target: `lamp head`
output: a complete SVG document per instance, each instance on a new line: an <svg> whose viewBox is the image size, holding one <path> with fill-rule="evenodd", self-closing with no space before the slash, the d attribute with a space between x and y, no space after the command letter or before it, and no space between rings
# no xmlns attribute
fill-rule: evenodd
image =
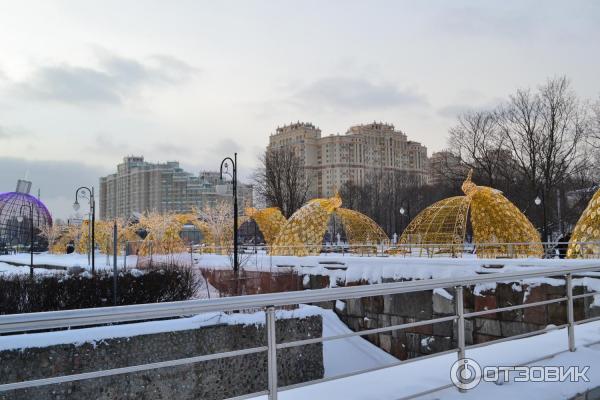
<svg viewBox="0 0 600 400"><path fill-rule="evenodd" d="M405 210L402 206L399 210L400 214L403 215L404 215L405 211Z"/></svg>
<svg viewBox="0 0 600 400"><path fill-rule="evenodd" d="M23 217L24 216L21 215L17 216L17 221L20 223L24 222L23 221Z"/></svg>
<svg viewBox="0 0 600 400"><path fill-rule="evenodd" d="M539 206L542 202L542 200L538 197L540 196L536 196L535 200L534 201L535 204Z"/></svg>
<svg viewBox="0 0 600 400"><path fill-rule="evenodd" d="M73 208L76 212L77 211L80 209L80 203L79 205L78 201L74 201L76 202L73 204Z"/></svg>

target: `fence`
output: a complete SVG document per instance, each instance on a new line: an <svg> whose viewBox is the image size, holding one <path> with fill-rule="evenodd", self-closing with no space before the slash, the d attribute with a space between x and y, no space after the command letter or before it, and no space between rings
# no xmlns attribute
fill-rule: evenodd
<svg viewBox="0 0 600 400"><path fill-rule="evenodd" d="M436 279L283 293L277 294L268 294L201 300L104 308L0 316L0 334L13 334L17 332L72 328L93 325L131 322L162 318L171 318L207 312L228 312L261 309L265 311L266 317L267 345L226 352L98 371L26 381L0 384L0 392L76 381L184 365L206 361L262 352L267 352L268 364L268 387L263 391L243 396L238 399L267 394L270 399L276 399L280 391L373 371L380 367L285 387L278 387L277 376L277 351L286 348L416 327L451 321L455 322L458 328L457 348L432 355L390 364L386 368L435 356L456 352L459 359L464 358L469 349L503 341L527 337L552 330L566 328L568 332L568 351L575 351L575 325L600 319L600 317L574 321L574 300L596 295L596 292L573 295L573 276L600 270L600 261L590 265L568 268L552 268L541 270L511 273L491 274L453 279ZM455 311L454 315L331 336L284 342L278 342L275 331L276 308L305 304L366 297L426 291L454 287L456 291ZM490 314L546 305L552 303L566 303L567 317L566 324L493 341L469 346L465 345L465 319ZM463 301L463 288L478 284L496 282L510 282L539 277L552 277L563 276L566 280L566 296L554 299L465 313ZM418 397L435 390L430 390L409 397ZM434 389L439 390L453 386L449 384Z"/></svg>
<svg viewBox="0 0 600 400"><path fill-rule="evenodd" d="M468 255L484 254L486 258L524 258L531 257L527 249L539 246L543 249L542 258L563 258L566 254L569 242L524 242L520 243L516 242L472 243L466 242L461 244L449 243L400 243L396 244L384 243L368 243L354 244L342 243L336 244L326 243L321 245L299 246L277 246L277 254L294 255L309 247L320 249L319 254L324 255L330 254L386 257L390 256L407 257L424 257L428 258L441 257L462 257ZM589 242L573 242L572 245L580 247L575 256L577 258L600 258L600 241L591 241ZM197 245L193 247L193 252L202 253L231 254L233 250L233 246L222 247ZM270 253L270 246L240 245L240 252L248 254L259 252Z"/></svg>
<svg viewBox="0 0 600 400"><path fill-rule="evenodd" d="M310 246L319 248L319 255L333 254L342 256L351 255L367 257L420 257L424 258L447 257L457 258L482 254L486 258L524 258L531 257L526 249L541 245L543 251L542 258L565 258L569 243L565 242L509 243L500 242L475 244L467 242L461 244L445 243L400 243L394 244L385 242L383 243L363 243L359 244L337 243L327 243ZM146 243L147 253L138 257L137 253L143 241L130 241L118 247L123 268L131 267L163 260L165 256L172 256L177 253L167 254L154 253L152 243ZM179 257L178 261L194 263L193 254L218 254L232 257L233 251L233 246L195 245L182 246L183 252L178 254L189 254L186 256ZM600 258L600 241L590 241L588 242L573 242L572 246L579 246L575 258L595 259ZM264 245L240 245L239 252L246 255L257 254L264 254L271 255L270 246ZM300 254L308 247L304 246L277 246L277 254L293 255ZM113 257L107 253L106 258L106 265L112 265ZM129 260L129 256L135 256L134 260Z"/></svg>

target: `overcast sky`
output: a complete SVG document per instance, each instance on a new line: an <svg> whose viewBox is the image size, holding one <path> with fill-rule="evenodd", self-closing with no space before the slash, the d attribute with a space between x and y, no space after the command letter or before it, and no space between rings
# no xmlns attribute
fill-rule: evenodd
<svg viewBox="0 0 600 400"><path fill-rule="evenodd" d="M239 151L241 176L249 176L275 127L294 120L314 122L325 134L344 133L349 126L374 120L390 122L432 151L445 147L447 132L462 109L492 106L520 87L536 87L548 77L566 74L581 97L598 98L600 91L600 2L596 1L351 1L141 1L0 1L0 191L12 191L17 178L27 175L57 217L66 217L76 185L97 185L98 177L113 170L125 154L143 155L150 161L180 160L188 170L216 169L222 157Z"/></svg>

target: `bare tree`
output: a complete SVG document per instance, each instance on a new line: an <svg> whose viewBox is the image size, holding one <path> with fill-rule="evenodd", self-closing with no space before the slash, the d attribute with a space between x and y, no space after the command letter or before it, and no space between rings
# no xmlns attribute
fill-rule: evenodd
<svg viewBox="0 0 600 400"><path fill-rule="evenodd" d="M290 149L280 148L282 149L271 149L267 150L261 159L262 165L255 177L255 182L257 191L264 199L268 206L278 207L287 219L306 202L310 183L309 175L305 169L301 159Z"/></svg>
<svg viewBox="0 0 600 400"><path fill-rule="evenodd" d="M464 179L465 169L473 169L478 177L483 180L483 184L494 186L497 180L504 175L506 165L510 158L505 146L506 138L500 133L497 115L494 111L470 111L459 115L457 125L450 129L449 145L454 153L459 158L460 162L455 164L446 166L446 172L453 175L452 179L457 175L459 180Z"/></svg>
<svg viewBox="0 0 600 400"><path fill-rule="evenodd" d="M519 90L502 110L499 119L504 136L521 172L533 188L547 190L561 184L569 175L577 173L585 166L585 159L581 156L585 145L587 133L585 112L576 96L572 91L566 76L549 80L535 94L528 90Z"/></svg>
<svg viewBox="0 0 600 400"><path fill-rule="evenodd" d="M590 143L595 149L600 148L600 97L596 102L596 103L592 105L591 109L590 126Z"/></svg>

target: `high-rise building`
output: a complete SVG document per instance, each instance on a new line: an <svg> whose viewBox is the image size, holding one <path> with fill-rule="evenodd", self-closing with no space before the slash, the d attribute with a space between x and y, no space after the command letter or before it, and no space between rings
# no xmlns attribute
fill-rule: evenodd
<svg viewBox="0 0 600 400"><path fill-rule="evenodd" d="M193 207L200 209L220 201L231 201L232 193L232 183L221 181L219 172L202 172L197 175L184 171L177 162L172 161L164 163L148 163L143 157L129 156L124 158L122 163L118 165L116 173L100 178L100 219L128 218L134 213L141 213L154 211L162 213L170 212L183 213L191 211ZM242 212L245 205L252 205L252 187L238 183L238 202Z"/></svg>
<svg viewBox="0 0 600 400"><path fill-rule="evenodd" d="M331 135L322 137L320 129L312 124L298 122L278 128L270 137L268 149L287 148L293 150L303 163L307 179L310 183L309 192L310 197L330 197L348 181L361 185L365 184L373 174L382 174L400 172L411 176L411 182L417 184L425 184L428 178L427 161L427 148L417 142L409 141L403 132L395 129L393 125L375 122L370 124L353 126L348 129L345 135Z"/></svg>
<svg viewBox="0 0 600 400"><path fill-rule="evenodd" d="M434 152L429 159L429 167L428 184L435 186L444 183L448 183L449 180L454 178L463 179L463 171L465 176L467 171L462 164L460 158L449 151L444 150L442 151Z"/></svg>

